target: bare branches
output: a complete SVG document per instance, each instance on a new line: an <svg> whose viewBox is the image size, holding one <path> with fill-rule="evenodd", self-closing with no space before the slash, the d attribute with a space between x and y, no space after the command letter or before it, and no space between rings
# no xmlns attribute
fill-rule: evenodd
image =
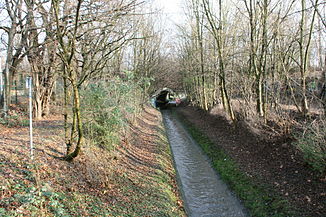
<svg viewBox="0 0 326 217"><path fill-rule="evenodd" d="M205 83L198 81L196 71L200 71L195 67L201 61L195 56L198 51L192 43L199 34L193 32L196 28L192 21L188 26L183 27L180 60L184 68L184 85L191 95L194 104L201 107L200 89L205 85L210 101L224 102L220 96L220 101L215 97L218 92L213 90L221 84L216 81L216 73L214 69L218 71L218 78L221 79L221 69L225 74L225 80L232 100L232 96L245 98L247 102L256 100L256 113L266 119L272 102L293 103L297 105L299 111L305 110L299 107L302 96L307 95L307 100L312 101L314 105L321 106L321 102L310 94L308 86L316 85L311 81L312 77L316 80L319 86L324 86L320 70L324 68L325 53L322 51L325 47L325 30L320 26L325 26L324 20L319 20L318 26L315 24L318 17L322 19L321 10L325 7L325 3L318 0L303 1L293 0L234 0L232 5L225 5L228 11L221 15L221 6L221 1L200 0L200 4L189 7L195 19L204 14L205 19L200 20L199 24L205 28L204 39L205 73L206 79ZM284 86L292 90L292 94L285 95L279 90L270 87L274 85ZM292 76L296 81L296 85L288 87L288 82ZM187 1L194 4L199 2L195 0ZM304 7L300 8L303 2L307 3ZM222 61L226 63L221 65Z"/></svg>

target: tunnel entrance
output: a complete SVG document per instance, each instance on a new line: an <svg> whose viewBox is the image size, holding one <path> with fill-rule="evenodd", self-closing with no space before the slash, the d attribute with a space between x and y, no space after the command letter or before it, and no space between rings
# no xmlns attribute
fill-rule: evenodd
<svg viewBox="0 0 326 217"><path fill-rule="evenodd" d="M177 96L175 92L171 89L167 88L163 88L155 92L152 96L152 102L155 108L165 109L169 107L173 107L177 106L180 102L180 100Z"/></svg>

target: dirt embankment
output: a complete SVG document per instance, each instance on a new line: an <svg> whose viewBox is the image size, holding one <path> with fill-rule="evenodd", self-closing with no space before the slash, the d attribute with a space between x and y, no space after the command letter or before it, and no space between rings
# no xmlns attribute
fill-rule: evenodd
<svg viewBox="0 0 326 217"><path fill-rule="evenodd" d="M159 216L184 216L182 204L179 197L175 179L175 173L171 159L169 147L165 137L160 113L154 109L146 108L144 112L132 126L120 145L115 146L110 152L91 144L84 145L82 155L70 163L58 159L64 155L65 149L63 134L63 123L61 115L53 116L45 120L34 122L35 161L30 161L28 127L8 127L0 124L0 216L20 215L25 216L55 216L59 215L70 216L148 216L152 215Z"/></svg>
<svg viewBox="0 0 326 217"><path fill-rule="evenodd" d="M213 115L192 107L182 107L177 110L191 123L206 134L214 143L225 150L239 165L244 172L258 181L270 186L282 195L283 198L290 201L293 205L301 210L302 216L326 216L326 181L315 173L303 162L301 154L291 145L291 141L287 138L278 137L271 139L265 139L257 133L253 133L245 124L240 124L235 128L223 117L217 115Z"/></svg>

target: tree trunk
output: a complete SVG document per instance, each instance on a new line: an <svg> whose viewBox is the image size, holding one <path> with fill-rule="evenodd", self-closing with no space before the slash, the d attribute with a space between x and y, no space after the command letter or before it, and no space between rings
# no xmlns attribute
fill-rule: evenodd
<svg viewBox="0 0 326 217"><path fill-rule="evenodd" d="M0 91L0 107L3 108L3 104L4 96L3 97L4 91L4 85L3 87L4 83L4 70L1 70L0 73L0 86L1 84ZM1 61L0 64L2 64Z"/></svg>
<svg viewBox="0 0 326 217"><path fill-rule="evenodd" d="M222 35L223 26L222 23L222 5L221 0L219 0L219 11L220 9L219 18L219 26L216 26L215 20L213 15L209 8L209 2L204 1L203 4L205 14L212 31L216 44L218 57L219 65L219 76L220 82L219 80L221 94L221 98L223 106L225 111L229 116L232 121L235 122L236 120L230 100L227 90L226 83L225 75L224 56L223 42Z"/></svg>
<svg viewBox="0 0 326 217"><path fill-rule="evenodd" d="M306 4L305 0L301 0L302 12L301 11L302 14L300 24L300 37L299 41L300 51L300 66L301 86L301 92L302 90L301 97L301 111L304 116L306 116L308 112L308 104L306 94L306 73L307 59L306 59L304 54L305 52L305 42L304 38L306 27L306 21L305 23L306 15L305 17Z"/></svg>
<svg viewBox="0 0 326 217"><path fill-rule="evenodd" d="M63 67L63 73L64 73L63 77L64 99L64 110L63 108L64 124L65 137L66 151L67 149L66 155L70 154L70 150L72 145L70 140L69 137L69 133L68 128L69 130L68 117L68 100L69 102L68 90L67 75L65 67Z"/></svg>
<svg viewBox="0 0 326 217"><path fill-rule="evenodd" d="M13 57L14 38L17 24L12 24L12 26L9 31L8 36L8 43L7 56L5 64L4 77L4 86L3 101L3 105L4 117L7 117L9 108L11 101L11 92L10 90L11 84L10 68L12 63Z"/></svg>
<svg viewBox="0 0 326 217"><path fill-rule="evenodd" d="M202 93L201 106L206 112L208 109L207 103L206 90L205 72L204 53L203 42L202 27L199 27L200 26L198 22L198 26L197 25L198 31L198 37L200 53L200 68L201 72L202 90L201 89Z"/></svg>
<svg viewBox="0 0 326 217"><path fill-rule="evenodd" d="M220 86L222 102L225 110L229 116L232 121L235 122L236 122L236 119L233 110L230 100L227 90L226 86L224 70L224 66L223 63L221 63L220 68Z"/></svg>
<svg viewBox="0 0 326 217"><path fill-rule="evenodd" d="M306 7L306 2L305 0L301 0L301 4L302 8L300 26L300 36L299 40L300 54L300 66L301 84L302 94L301 101L302 113L305 117L308 114L309 110L307 96L306 80L308 68L309 51L313 30L314 23L317 12L317 8L315 6L314 10L311 23L309 27L309 31L310 32L306 33L306 13L305 15ZM315 5L317 5L319 0L315 0ZM307 36L307 39L304 38Z"/></svg>
<svg viewBox="0 0 326 217"><path fill-rule="evenodd" d="M264 111L263 107L264 109L263 98L264 95L263 90L263 82L260 74L259 73L256 77L256 93L257 97L256 95L257 105L256 104L257 108L257 111L260 117L263 117L264 115Z"/></svg>
<svg viewBox="0 0 326 217"><path fill-rule="evenodd" d="M36 61L35 57L33 57L29 56L29 60L32 67L33 77L33 90L34 94L33 99L33 112L35 119L40 120L42 117L42 109L41 92L39 76L39 70L40 70Z"/></svg>
<svg viewBox="0 0 326 217"><path fill-rule="evenodd" d="M3 112L4 118L7 118L9 105L9 71L8 69L9 67L7 63L6 64L4 75L4 83L3 100Z"/></svg>
<svg viewBox="0 0 326 217"><path fill-rule="evenodd" d="M265 80L267 72L266 68L267 60L267 49L268 45L267 30L268 9L268 0L264 0L262 11L263 9L262 16L262 29L263 27L262 34L262 38L260 62L260 66L259 73L260 75L258 79L259 89L258 100L259 98L259 113L260 117L264 117L266 122L266 103L267 99L266 94L266 88L265 84L266 82Z"/></svg>
<svg viewBox="0 0 326 217"><path fill-rule="evenodd" d="M323 74L323 82L324 80L322 90L320 96L324 109L324 114L326 117L326 55L325 57L324 67L323 71L324 69Z"/></svg>
<svg viewBox="0 0 326 217"><path fill-rule="evenodd" d="M70 161L72 160L79 155L83 143L84 137L82 127L82 122L81 118L80 105L79 91L76 83L73 80L72 84L74 101L74 105L73 110L76 116L76 123L78 135L76 146L74 151L66 156L65 155L65 160Z"/></svg>

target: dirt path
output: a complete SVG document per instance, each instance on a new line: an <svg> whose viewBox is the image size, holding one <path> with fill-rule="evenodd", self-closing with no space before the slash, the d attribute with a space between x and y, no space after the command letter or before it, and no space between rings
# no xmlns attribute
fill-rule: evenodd
<svg viewBox="0 0 326 217"><path fill-rule="evenodd" d="M254 177L262 182L271 186L282 195L283 198L288 200L301 210L302 216L326 216L325 196L326 182L309 169L303 161L300 155L291 145L290 141L283 138L275 138L269 141L263 139L259 136L252 133L249 129L244 126L240 126L235 129L222 117L211 115L200 110L190 107L181 107L178 111L189 121L204 132L214 143L221 147L240 165L242 170L250 176Z"/></svg>

